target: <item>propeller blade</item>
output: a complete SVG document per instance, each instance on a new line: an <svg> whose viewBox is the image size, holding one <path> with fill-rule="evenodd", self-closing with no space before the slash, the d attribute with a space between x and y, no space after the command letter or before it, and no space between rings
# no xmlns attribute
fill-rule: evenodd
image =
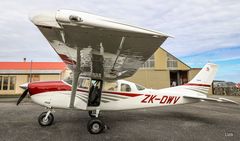
<svg viewBox="0 0 240 141"><path fill-rule="evenodd" d="M26 89L23 93L18 100L16 105L20 105L19 104L25 97L28 93L28 89Z"/></svg>

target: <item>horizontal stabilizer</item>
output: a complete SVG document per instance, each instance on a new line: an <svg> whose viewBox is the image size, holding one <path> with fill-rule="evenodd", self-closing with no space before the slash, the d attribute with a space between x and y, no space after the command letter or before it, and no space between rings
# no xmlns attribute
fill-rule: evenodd
<svg viewBox="0 0 240 141"><path fill-rule="evenodd" d="M239 105L239 103L229 99L223 98L216 98L202 97L187 96L184 96L184 98L194 99L198 99L204 101L216 102L227 103L235 104Z"/></svg>

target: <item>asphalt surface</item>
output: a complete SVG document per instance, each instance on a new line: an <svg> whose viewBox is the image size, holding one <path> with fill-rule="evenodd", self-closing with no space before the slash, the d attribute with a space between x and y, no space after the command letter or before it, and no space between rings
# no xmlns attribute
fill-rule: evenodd
<svg viewBox="0 0 240 141"><path fill-rule="evenodd" d="M223 141L240 141L240 106L238 105L203 102L192 104L157 108L126 111L110 112L102 112L101 117L109 127L110 129L105 130L102 134L96 135L89 134L86 128L87 123L89 119L87 112L72 110L63 110L57 109L54 114L55 120L53 125L49 127L39 127L37 120L38 116L45 110L44 108L28 101L17 106L12 102L0 102L0 141L38 141L42 140L47 141L51 140L56 141L64 141L111 140L139 140L137 141L147 140L162 141L160 140L171 141ZM239 98L231 98L240 101Z"/></svg>

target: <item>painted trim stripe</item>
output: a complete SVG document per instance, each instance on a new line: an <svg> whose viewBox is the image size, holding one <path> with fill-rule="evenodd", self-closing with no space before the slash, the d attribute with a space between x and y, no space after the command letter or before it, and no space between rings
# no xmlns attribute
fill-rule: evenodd
<svg viewBox="0 0 240 141"><path fill-rule="evenodd" d="M77 95L75 96L80 99L86 103L87 103L87 100Z"/></svg>
<svg viewBox="0 0 240 141"><path fill-rule="evenodd" d="M102 96L107 96L117 98L123 99L127 99L129 97L125 96L112 94L102 93Z"/></svg>
<svg viewBox="0 0 240 141"><path fill-rule="evenodd" d="M208 94L208 92L207 91L203 91L194 89L186 88L186 89L197 92L203 94Z"/></svg>
<svg viewBox="0 0 240 141"><path fill-rule="evenodd" d="M134 97L139 96L144 94L133 93L119 92L111 92L103 91L103 93L113 94L125 96L132 97Z"/></svg>
<svg viewBox="0 0 240 141"><path fill-rule="evenodd" d="M183 85L190 86L199 86L210 87L210 85L206 84L202 84L192 83L188 83Z"/></svg>
<svg viewBox="0 0 240 141"><path fill-rule="evenodd" d="M209 89L209 87L195 86L182 86L182 88L189 88L199 90L203 90L208 91Z"/></svg>
<svg viewBox="0 0 240 141"><path fill-rule="evenodd" d="M121 92L114 92L106 91L102 91L102 93L110 94L115 95L123 96L134 97L142 95L142 94L135 93ZM88 90L79 89L78 87L77 91L84 92L88 93Z"/></svg>

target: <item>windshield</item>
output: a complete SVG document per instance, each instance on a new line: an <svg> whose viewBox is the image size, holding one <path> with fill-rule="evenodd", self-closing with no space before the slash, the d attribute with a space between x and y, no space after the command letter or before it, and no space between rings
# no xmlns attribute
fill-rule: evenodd
<svg viewBox="0 0 240 141"><path fill-rule="evenodd" d="M62 80L70 85L72 85L72 77L70 76L66 78L64 80Z"/></svg>

